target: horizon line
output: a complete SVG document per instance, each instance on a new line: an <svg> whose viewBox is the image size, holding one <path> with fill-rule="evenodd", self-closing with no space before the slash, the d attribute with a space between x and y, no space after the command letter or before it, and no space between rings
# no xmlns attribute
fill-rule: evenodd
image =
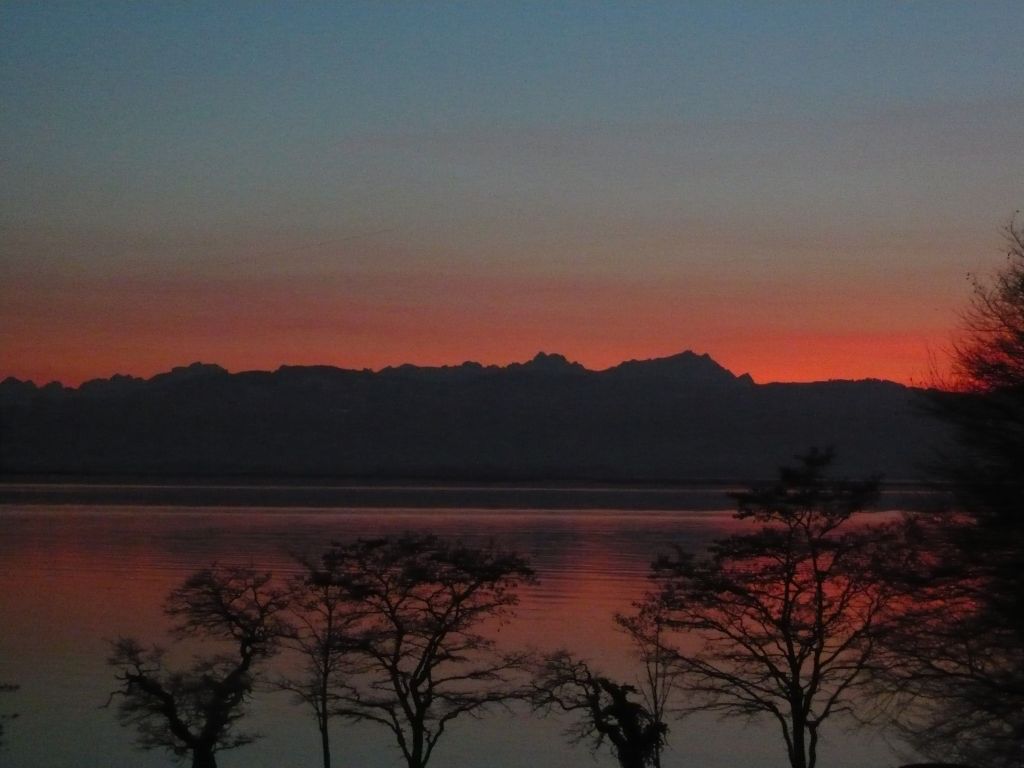
<svg viewBox="0 0 1024 768"><path fill-rule="evenodd" d="M748 372L738 374L718 361L709 353L686 349L677 353L647 358L629 358L603 368L591 368L558 352L547 352L540 350L532 357L523 361L512 360L506 363L485 363L470 358L457 363L423 364L406 361L382 366L378 368L364 367L352 367L331 363L305 363L299 364L281 363L273 368L238 368L232 370L218 363L199 360L157 371L148 375L128 373L117 371L107 376L97 376L70 383L55 379L39 384L32 378L21 378L14 374L7 374L0 379L0 383L12 380L42 388L58 385L63 389L77 390L89 382L108 381L118 377L148 381L164 375L199 367L206 368L218 368L230 376L251 373L274 373L291 368L328 368L344 371L378 374L403 368L412 368L422 370L437 370L456 369L468 366L504 370L554 358L563 361L568 366L589 373L602 373L612 371L625 365L651 363L683 357L706 359L738 380L747 379L753 384L760 386L774 384L808 384L838 382L859 382L868 381L885 382L916 389L930 388L925 384L873 376L866 376L858 378L837 377L833 378L797 380L774 379L761 381Z"/></svg>

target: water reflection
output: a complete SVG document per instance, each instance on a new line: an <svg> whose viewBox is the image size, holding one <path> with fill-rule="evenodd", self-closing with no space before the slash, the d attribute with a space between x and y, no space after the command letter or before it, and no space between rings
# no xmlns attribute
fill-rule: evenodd
<svg viewBox="0 0 1024 768"><path fill-rule="evenodd" d="M609 674L622 679L635 672L627 638L613 628L612 614L627 610L646 588L650 560L674 542L695 550L741 526L726 512L695 512L377 509L373 510L75 507L2 508L0 567L5 586L0 598L0 680L19 681L19 720L9 734L8 763L26 768L166 766L165 755L135 752L109 711L99 709L111 687L107 639L130 634L147 643L165 641L162 598L189 574L215 561L256 566L284 574L297 571L290 552L318 551L327 541L388 533L431 532L479 543L492 538L529 557L539 576L539 585L523 589L518 621L502 628L502 643L535 645L548 650L567 645ZM564 744L561 722L518 715L454 729L435 757L437 766L485 765L542 768L578 763L583 757ZM665 765L733 766L738 764L781 765L774 734L762 726L741 727L696 717L675 728ZM282 697L259 696L254 704L251 722L265 737L256 745L221 757L220 766L316 765L319 746L314 722ZM373 729L346 725L335 732L341 751L335 765L380 768L397 764ZM826 747L822 762L835 766L888 765L895 763L885 743L838 734Z"/></svg>

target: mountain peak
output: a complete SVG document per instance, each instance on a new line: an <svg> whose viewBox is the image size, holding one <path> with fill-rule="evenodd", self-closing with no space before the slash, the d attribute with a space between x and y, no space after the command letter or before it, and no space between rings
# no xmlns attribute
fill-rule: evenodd
<svg viewBox="0 0 1024 768"><path fill-rule="evenodd" d="M519 370L540 373L558 373L582 372L586 370L579 362L570 362L564 355L557 353L547 353L540 351L530 360L524 363L513 363L507 367L512 370Z"/></svg>
<svg viewBox="0 0 1024 768"><path fill-rule="evenodd" d="M630 360L608 369L605 373L632 378L643 376L652 376L664 379L675 379L692 384L712 384L753 383L748 373L739 377L718 363L706 353L700 354L688 350L671 356L644 360Z"/></svg>
<svg viewBox="0 0 1024 768"><path fill-rule="evenodd" d="M149 381L181 381L197 379L202 377L228 375L228 371L222 367L216 364L203 363L198 361L186 366L177 366L173 368L168 372L158 374L152 377Z"/></svg>

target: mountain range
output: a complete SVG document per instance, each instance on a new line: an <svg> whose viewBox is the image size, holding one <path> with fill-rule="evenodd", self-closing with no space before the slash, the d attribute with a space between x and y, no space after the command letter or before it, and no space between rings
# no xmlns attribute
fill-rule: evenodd
<svg viewBox="0 0 1024 768"><path fill-rule="evenodd" d="M834 446L838 471L848 475L882 474L892 480L917 480L946 437L943 428L924 412L924 391L883 380L758 384L748 375L735 375L706 355L685 352L666 358L628 362L596 372L557 354L541 353L528 362L499 367L470 363L440 367L396 366L374 372L323 366L282 366L276 370L231 373L216 365L196 363L145 379L121 375L86 382L74 389L55 382L41 387L11 377L0 383L0 469L7 478L27 475L228 477L243 476L394 480L560 481L572 482L664 482L761 479L811 446Z"/></svg>

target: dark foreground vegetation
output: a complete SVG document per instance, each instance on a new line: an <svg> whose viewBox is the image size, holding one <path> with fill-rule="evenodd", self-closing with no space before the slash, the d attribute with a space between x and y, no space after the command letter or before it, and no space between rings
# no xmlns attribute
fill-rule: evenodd
<svg viewBox="0 0 1024 768"><path fill-rule="evenodd" d="M985 766L1024 766L1024 457L1024 227L1015 219L1006 229L1008 248L1006 264L992 281L977 280L963 335L953 355L954 377L950 393L937 393L932 402L933 414L954 427L957 449L942 456L934 470L956 490L956 506L950 514L916 520L914 544L924 553L916 569L902 575L915 597L892 634L886 638L885 648L889 661L878 678L905 735L925 754Z"/></svg>
<svg viewBox="0 0 1024 768"><path fill-rule="evenodd" d="M330 722L335 718L374 723L388 729L408 768L425 767L450 722L462 716L477 716L524 695L523 683L516 678L529 666L525 653L501 653L482 628L508 618L517 601L515 587L534 576L522 557L493 547L471 548L431 536L408 536L331 545L319 559L307 563L306 574L288 583L276 584L270 575L243 568L213 568L197 573L170 595L166 608L178 636L197 636L226 645L226 650L197 660L187 669L167 669L160 649L143 649L134 639L119 639L110 658L119 686L111 695L122 723L136 728L141 748L164 747L177 756L189 757L194 768L216 766L215 752L249 744L255 737L238 729L248 700L260 681L293 694L297 702L312 709L321 737L323 766L331 766ZM303 674L289 678L267 674L265 661L283 649L300 656Z"/></svg>

